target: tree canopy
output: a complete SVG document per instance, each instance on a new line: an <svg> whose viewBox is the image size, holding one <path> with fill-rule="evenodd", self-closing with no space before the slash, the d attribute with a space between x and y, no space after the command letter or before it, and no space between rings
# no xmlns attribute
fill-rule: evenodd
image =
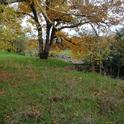
<svg viewBox="0 0 124 124"><path fill-rule="evenodd" d="M18 3L17 7L14 10L16 14L25 16L29 16L30 19L32 19L31 23L35 26L38 33L38 38L39 53L39 57L47 59L52 45L53 45L54 41L59 39L60 38L56 34L63 31L63 29L65 29L70 28L68 29L76 28L80 27L86 24L90 25L93 29L94 30L96 35L98 35L96 30L95 27L100 28L104 28L107 26L118 24L121 21L123 21L123 17L122 19L123 13L122 14L123 8L122 3L120 0L114 1L108 1L102 0L99 2L100 1L78 0L29 0L0 0L0 3L6 6L8 6L12 3ZM44 42L43 35L43 31L47 32L46 33L45 40ZM8 15L13 15L14 12L9 11L12 12ZM0 13L4 13L4 9L0 11L2 12ZM13 20L13 24L15 24L15 20L11 19ZM8 17L7 15L6 18Z"/></svg>

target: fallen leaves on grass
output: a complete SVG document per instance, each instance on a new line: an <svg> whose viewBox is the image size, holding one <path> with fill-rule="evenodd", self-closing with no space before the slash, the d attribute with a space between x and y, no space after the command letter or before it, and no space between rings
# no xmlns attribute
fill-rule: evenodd
<svg viewBox="0 0 124 124"><path fill-rule="evenodd" d="M0 96L2 96L6 95L6 93L5 89L0 89Z"/></svg>
<svg viewBox="0 0 124 124"><path fill-rule="evenodd" d="M17 87L17 83L12 83L11 86L12 88L16 88Z"/></svg>
<svg viewBox="0 0 124 124"><path fill-rule="evenodd" d="M36 106L29 106L31 107L27 106L27 108L24 108L26 109L21 111L9 113L6 114L3 120L3 122L9 124L7 123L14 124L20 124L20 120L29 120L27 119L34 120L34 118L37 122L40 118L41 120L41 113L40 109Z"/></svg>
<svg viewBox="0 0 124 124"><path fill-rule="evenodd" d="M117 107L117 102L116 98L109 96L110 97L100 98L97 100L98 107L100 111L98 111L102 114L106 114L115 112L115 111Z"/></svg>
<svg viewBox="0 0 124 124"><path fill-rule="evenodd" d="M81 121L81 124L95 124L94 118L93 118L91 113L87 112L86 113L85 112Z"/></svg>
<svg viewBox="0 0 124 124"><path fill-rule="evenodd" d="M68 96L53 96L48 99L52 102L60 102L64 100L66 101L67 100L71 98Z"/></svg>
<svg viewBox="0 0 124 124"><path fill-rule="evenodd" d="M75 66L66 66L64 67L65 71L67 71L76 70Z"/></svg>
<svg viewBox="0 0 124 124"><path fill-rule="evenodd" d="M11 73L4 71L0 71L0 82L3 82L9 80L13 78L13 75Z"/></svg>
<svg viewBox="0 0 124 124"><path fill-rule="evenodd" d="M26 65L26 71L25 69L26 76L32 79L32 80L36 80L39 76L39 75L35 68L32 67L32 65L28 65L27 67Z"/></svg>
<svg viewBox="0 0 124 124"><path fill-rule="evenodd" d="M93 94L96 98L97 96L97 104L99 109L99 113L102 114L106 114L115 112L117 105L117 99L114 95L113 97L113 93L110 92L102 89L99 89L94 86L91 88L90 89L90 90Z"/></svg>
<svg viewBox="0 0 124 124"><path fill-rule="evenodd" d="M98 88L94 86L90 88L90 91L93 92L94 97L95 96L101 96L101 97L106 95L107 93L107 91L102 89L98 89Z"/></svg>

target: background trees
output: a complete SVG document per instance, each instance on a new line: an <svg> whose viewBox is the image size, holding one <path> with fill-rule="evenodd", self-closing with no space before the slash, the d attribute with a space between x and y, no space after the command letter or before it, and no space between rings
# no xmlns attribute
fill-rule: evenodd
<svg viewBox="0 0 124 124"><path fill-rule="evenodd" d="M106 62L106 66L108 66L109 70L110 68L109 73L111 73L113 75L115 76L113 77L121 77L119 76L123 77L124 73L123 69L124 71L124 30L123 28L121 29L120 30L116 32L115 38L115 42L111 45L110 50L111 50L108 60Z"/></svg>
<svg viewBox="0 0 124 124"><path fill-rule="evenodd" d="M17 14L22 14L28 16L33 20L32 24L36 26L36 31L37 29L38 35L39 57L47 59L50 50L55 38L57 38L56 33L62 31L63 29L70 28L76 28L85 24L90 24L92 28L95 25L104 27L109 22L113 23L114 24L118 22L120 17L112 19L114 18L108 14L109 12L114 13L114 17L119 12L119 14L122 8L121 6L121 2L118 1L113 3L114 2L107 2L103 0L101 3L99 3L91 1L83 2L85 1L69 0L47 0L43 1L37 0L13 0L9 1L5 0L1 0L0 3L6 4L15 2L19 2L19 4L16 10ZM46 33L45 40L44 42L43 35L43 31L47 32ZM116 9L119 8L119 11Z"/></svg>
<svg viewBox="0 0 124 124"><path fill-rule="evenodd" d="M0 15L0 49L8 50L9 51L13 51L20 52L24 51L24 47L25 43L24 44L25 36L24 31L22 30L20 25L21 21L20 20L19 15L16 14L14 9L13 8L8 6L0 5L0 12L1 10Z"/></svg>
<svg viewBox="0 0 124 124"><path fill-rule="evenodd" d="M41 59L47 59L51 48L53 49L56 43L63 49L63 47L71 49L73 53L76 57L82 58L92 65L92 70L94 70L94 66L97 65L99 66L99 70L101 73L104 69L103 65L107 62L111 65L116 61L117 71L119 76L120 70L120 66L123 60L121 60L123 58L121 52L123 53L120 47L124 43L121 43L123 34L117 33L115 40L107 37L99 37L98 30L103 30L101 31L106 32L107 27L118 24L123 21L123 4L119 1L112 1L107 2L103 0L101 3L92 1L87 1L68 0L70 1L64 0L47 0L43 1L37 0L13 0L9 1L5 0L1 0L0 11L1 41L1 46L9 51L14 50L20 53L24 48L24 33L20 25L22 21L22 18L27 18L30 23L34 26L38 34L37 38L32 38L33 40L27 44L28 48L35 49L35 51L37 46L39 50L38 54ZM66 28L66 32L70 29L74 29L79 33L83 25L85 25L85 29L90 26L93 30L95 35L80 34L77 36L69 38L69 33L64 32ZM15 8L9 4L17 2L18 3ZM115 46L111 41L115 41L116 39ZM38 40L38 44L34 43ZM118 62L116 60L120 59ZM20 38L22 41L21 43ZM27 49L30 51L32 50Z"/></svg>

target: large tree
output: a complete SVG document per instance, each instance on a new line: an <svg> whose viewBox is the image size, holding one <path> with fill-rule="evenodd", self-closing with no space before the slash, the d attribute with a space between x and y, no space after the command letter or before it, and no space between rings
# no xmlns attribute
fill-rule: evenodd
<svg viewBox="0 0 124 124"><path fill-rule="evenodd" d="M89 2L88 0L0 0L0 3L7 5L11 3L19 2L18 7L15 11L19 14L22 14L28 16L32 19L33 19L33 24L35 24L38 33L39 53L39 57L43 59L47 59L49 54L49 52L54 41L54 39L58 39L57 35L57 32L61 32L63 29L70 28L76 28L81 26L85 24L90 24L93 29L94 27L94 32L95 30L94 25L100 26L100 25L104 26L108 24L109 21L114 22L112 23L118 22L118 18L114 19L114 21L108 13L109 12L114 13L114 16L117 11L117 7L121 7L121 3L119 2L114 3L111 1L107 2L103 0L100 2L102 3L92 2L94 1ZM47 32L46 33L46 37L44 42L43 38L43 31Z"/></svg>

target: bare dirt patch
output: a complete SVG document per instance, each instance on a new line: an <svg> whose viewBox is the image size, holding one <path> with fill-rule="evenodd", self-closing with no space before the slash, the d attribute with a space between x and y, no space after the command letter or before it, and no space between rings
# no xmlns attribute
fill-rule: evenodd
<svg viewBox="0 0 124 124"><path fill-rule="evenodd" d="M64 67L65 71L69 71L71 70L74 71L72 70L81 71L86 71L86 67L82 65L74 65L70 66L66 66Z"/></svg>
<svg viewBox="0 0 124 124"><path fill-rule="evenodd" d="M75 66L66 66L64 67L65 71L76 70Z"/></svg>
<svg viewBox="0 0 124 124"><path fill-rule="evenodd" d="M13 75L11 73L4 71L0 71L0 82L2 82L12 79Z"/></svg>
<svg viewBox="0 0 124 124"><path fill-rule="evenodd" d="M2 96L6 95L6 91L4 89L0 89L0 96Z"/></svg>

